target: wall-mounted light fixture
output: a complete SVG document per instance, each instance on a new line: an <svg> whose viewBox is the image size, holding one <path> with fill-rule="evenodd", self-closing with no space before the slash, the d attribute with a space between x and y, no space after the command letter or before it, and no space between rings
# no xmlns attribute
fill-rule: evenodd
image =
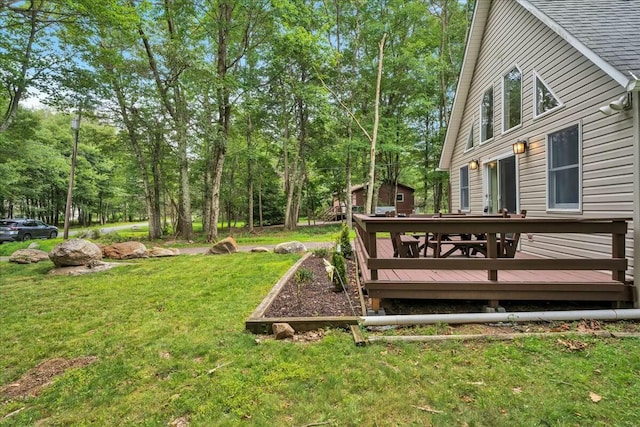
<svg viewBox="0 0 640 427"><path fill-rule="evenodd" d="M630 110L632 106L632 96L631 92L627 92L618 98L612 101L607 105L599 108L600 112L606 115L613 115L618 113L624 110Z"/></svg>
<svg viewBox="0 0 640 427"><path fill-rule="evenodd" d="M478 169L479 165L479 161L475 159L472 159L469 163L468 165L470 170L474 170Z"/></svg>
<svg viewBox="0 0 640 427"><path fill-rule="evenodd" d="M519 155L519 154L523 154L526 152L527 148L527 140L519 140L512 145L513 153Z"/></svg>

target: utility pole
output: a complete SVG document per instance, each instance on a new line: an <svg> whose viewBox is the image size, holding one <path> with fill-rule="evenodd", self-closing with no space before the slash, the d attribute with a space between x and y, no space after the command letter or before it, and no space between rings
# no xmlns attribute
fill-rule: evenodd
<svg viewBox="0 0 640 427"><path fill-rule="evenodd" d="M81 114L79 110L77 117L73 117L71 126L74 132L74 141L72 155L72 159L69 183L66 202L64 226L63 239L67 241L68 236L71 212L71 205L74 181L77 153L79 134Z"/></svg>

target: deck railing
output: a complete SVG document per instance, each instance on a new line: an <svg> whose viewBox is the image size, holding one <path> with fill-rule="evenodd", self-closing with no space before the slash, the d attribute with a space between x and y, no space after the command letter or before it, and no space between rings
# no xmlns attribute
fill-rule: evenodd
<svg viewBox="0 0 640 427"><path fill-rule="evenodd" d="M370 271L371 280L378 280L378 270L388 269L477 270L486 270L488 281L498 281L498 271L503 270L603 270L612 272L612 280L624 283L627 266L627 260L625 256L625 237L628 227L627 218L581 219L557 218L501 218L463 217L431 218L373 217L356 213L354 217L356 228L356 247L363 253L361 259ZM588 234L607 234L611 236L611 257L605 258L595 256L588 259L580 258L540 259L500 258L498 254L499 236L506 233L519 233L523 235L530 233L559 234L573 233ZM377 238L379 234L399 233L439 234L486 234L487 246L487 258L378 258Z"/></svg>
<svg viewBox="0 0 640 427"><path fill-rule="evenodd" d="M362 270L363 283L371 298L372 309L378 310L382 299L387 298L487 300L489 305L497 306L499 300L541 300L608 301L619 303L638 301L633 284L624 280L628 262L625 256L625 240L628 219L508 218L485 217L401 218L354 215L356 226L356 251L358 262ZM557 259L537 258L529 256L500 257L498 241L508 233L525 235L530 233L559 234L573 233L611 235L611 256L604 258L600 252L588 259L575 257ZM393 258L388 249L391 245L390 236L395 233L430 235L452 234L485 236L486 257L448 257ZM388 238L388 245L380 252L384 257L378 257L378 244ZM611 271L611 279L599 272ZM485 270L488 274L484 279L478 270ZM545 274L536 274L536 270L548 270ZM499 271L504 277L500 280Z"/></svg>

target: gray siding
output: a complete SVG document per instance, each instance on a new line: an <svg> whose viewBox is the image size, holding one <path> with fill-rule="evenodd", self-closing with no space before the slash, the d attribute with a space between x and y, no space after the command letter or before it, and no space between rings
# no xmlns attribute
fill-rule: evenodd
<svg viewBox="0 0 640 427"><path fill-rule="evenodd" d="M481 213L484 205L484 174L482 162L511 153L511 143L524 138L529 140L529 150L517 159L520 192L519 207L533 217L633 217L633 131L632 112L628 111L612 116L604 116L598 109L624 93L624 89L563 39L514 1L493 1L479 56L452 158L451 176L453 209L459 209L459 168L473 159L479 159L481 166L477 171L469 171L470 187L470 208L472 213ZM582 211L578 213L546 212L546 134L581 123L582 151ZM539 255L558 258L565 254L582 257L611 255L609 239L592 236L536 236L531 239L523 238L522 249ZM502 134L502 76L515 64L521 69L523 81L522 94L522 126ZM562 107L534 120L533 71L543 79L563 103ZM494 139L480 145L480 103L483 93L492 84L494 89ZM476 145L473 150L464 153L470 129L473 123ZM627 241L627 256L632 257L632 234L630 230Z"/></svg>

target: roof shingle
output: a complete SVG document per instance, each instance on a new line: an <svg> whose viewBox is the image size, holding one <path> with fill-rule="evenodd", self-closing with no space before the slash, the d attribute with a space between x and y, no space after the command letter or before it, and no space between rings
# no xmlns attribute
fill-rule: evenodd
<svg viewBox="0 0 640 427"><path fill-rule="evenodd" d="M528 0L529 3L554 21L610 65L621 73L630 78L630 72L640 79L640 0Z"/></svg>

